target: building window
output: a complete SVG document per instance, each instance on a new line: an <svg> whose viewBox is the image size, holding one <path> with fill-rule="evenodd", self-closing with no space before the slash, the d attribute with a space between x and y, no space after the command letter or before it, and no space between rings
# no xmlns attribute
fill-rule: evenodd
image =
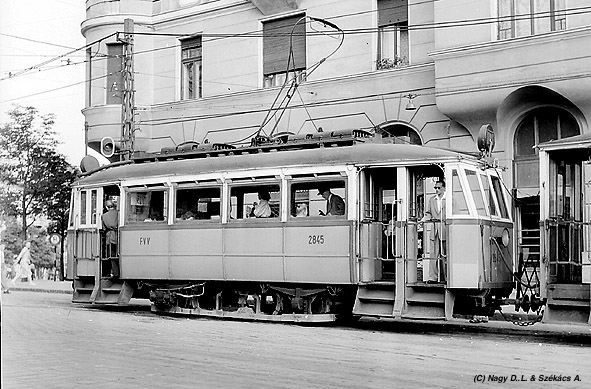
<svg viewBox="0 0 591 389"><path fill-rule="evenodd" d="M306 74L306 19L301 15L265 22L263 26L263 85L265 88L269 87L280 86L296 77L299 82L304 81Z"/></svg>
<svg viewBox="0 0 591 389"><path fill-rule="evenodd" d="M123 45L119 43L107 44L107 87L106 104L121 104L122 100L124 87L123 82Z"/></svg>
<svg viewBox="0 0 591 389"><path fill-rule="evenodd" d="M498 0L498 12L499 16L498 39L506 39L524 36L527 36L566 29L566 9L565 0Z"/></svg>
<svg viewBox="0 0 591 389"><path fill-rule="evenodd" d="M409 45L408 22L408 0L378 0L378 41L377 70L393 68L409 64Z"/></svg>
<svg viewBox="0 0 591 389"><path fill-rule="evenodd" d="M535 145L552 140L556 140L577 135L579 134L579 127L574 117L568 113L562 110L549 108L540 108L533 111L526 116L517 127L514 140L515 185L517 188L538 187L539 181L538 150Z"/></svg>
<svg viewBox="0 0 591 389"><path fill-rule="evenodd" d="M394 143L405 144L411 144L422 145L421 139L417 132L413 129L405 125L397 124L392 125L383 127L378 130L381 132L383 138L394 138Z"/></svg>
<svg viewBox="0 0 591 389"><path fill-rule="evenodd" d="M193 38L181 41L182 56L181 61L182 70L181 75L181 100L193 99L202 97L202 41L201 37L195 37Z"/></svg>

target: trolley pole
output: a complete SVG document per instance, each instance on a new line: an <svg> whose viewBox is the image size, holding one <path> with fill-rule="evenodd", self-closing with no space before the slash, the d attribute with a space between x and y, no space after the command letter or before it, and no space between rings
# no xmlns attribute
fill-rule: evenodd
<svg viewBox="0 0 591 389"><path fill-rule="evenodd" d="M134 24L133 20L128 18L124 20L124 29L123 38L118 37L118 39L123 45L122 71L123 81L122 107L121 112L121 160L130 160L134 151L134 95L135 94L134 87L133 52L134 44Z"/></svg>

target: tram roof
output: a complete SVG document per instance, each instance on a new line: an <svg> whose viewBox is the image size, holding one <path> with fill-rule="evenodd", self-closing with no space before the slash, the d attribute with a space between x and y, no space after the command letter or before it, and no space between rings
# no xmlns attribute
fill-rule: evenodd
<svg viewBox="0 0 591 389"><path fill-rule="evenodd" d="M583 134L551 141L541 143L536 146L540 149L549 151L552 150L575 149L582 149L591 148L591 133Z"/></svg>
<svg viewBox="0 0 591 389"><path fill-rule="evenodd" d="M473 157L462 153L441 149L415 145L384 143L364 143L349 146L333 147L324 147L313 149L279 151L245 154L240 154L238 149L234 155L226 154L213 157L191 159L165 160L123 164L113 164L80 179L77 184L82 185L96 184L104 182L114 182L131 179L151 177L169 177L229 171L246 171L263 168L320 166L325 165L353 164L362 166L374 164L411 165L420 165L466 159L476 161Z"/></svg>

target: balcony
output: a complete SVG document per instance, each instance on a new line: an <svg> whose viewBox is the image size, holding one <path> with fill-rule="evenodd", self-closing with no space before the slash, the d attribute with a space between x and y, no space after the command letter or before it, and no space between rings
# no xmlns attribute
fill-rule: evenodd
<svg viewBox="0 0 591 389"><path fill-rule="evenodd" d="M460 116L480 111L490 111L492 107L497 108L506 96L517 88L528 85L542 85L558 92L575 103L584 104L590 81L588 59L591 55L591 26L538 35L441 50L430 54L435 62L435 81L438 106L443 113L453 116Z"/></svg>

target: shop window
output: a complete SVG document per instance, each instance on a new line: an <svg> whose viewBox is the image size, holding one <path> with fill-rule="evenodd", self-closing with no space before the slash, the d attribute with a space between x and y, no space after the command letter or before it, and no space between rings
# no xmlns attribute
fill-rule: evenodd
<svg viewBox="0 0 591 389"><path fill-rule="evenodd" d="M175 221L181 221L210 220L220 220L220 194L221 190L218 186L217 188L187 188L177 189L175 202L176 206Z"/></svg>
<svg viewBox="0 0 591 389"><path fill-rule="evenodd" d="M266 184L262 185L235 186L230 189L230 219L236 219L240 220L247 219L253 219L251 220L262 219L279 218L280 212L280 205L281 197L279 184Z"/></svg>
<svg viewBox="0 0 591 389"><path fill-rule="evenodd" d="M263 87L269 87L280 86L296 77L298 82L304 81L306 75L306 20L302 14L263 23Z"/></svg>
<svg viewBox="0 0 591 389"><path fill-rule="evenodd" d="M128 192L127 197L127 213L126 222L130 223L149 222L163 222L167 220L168 212L168 192L164 189L154 189L152 190L141 190Z"/></svg>

